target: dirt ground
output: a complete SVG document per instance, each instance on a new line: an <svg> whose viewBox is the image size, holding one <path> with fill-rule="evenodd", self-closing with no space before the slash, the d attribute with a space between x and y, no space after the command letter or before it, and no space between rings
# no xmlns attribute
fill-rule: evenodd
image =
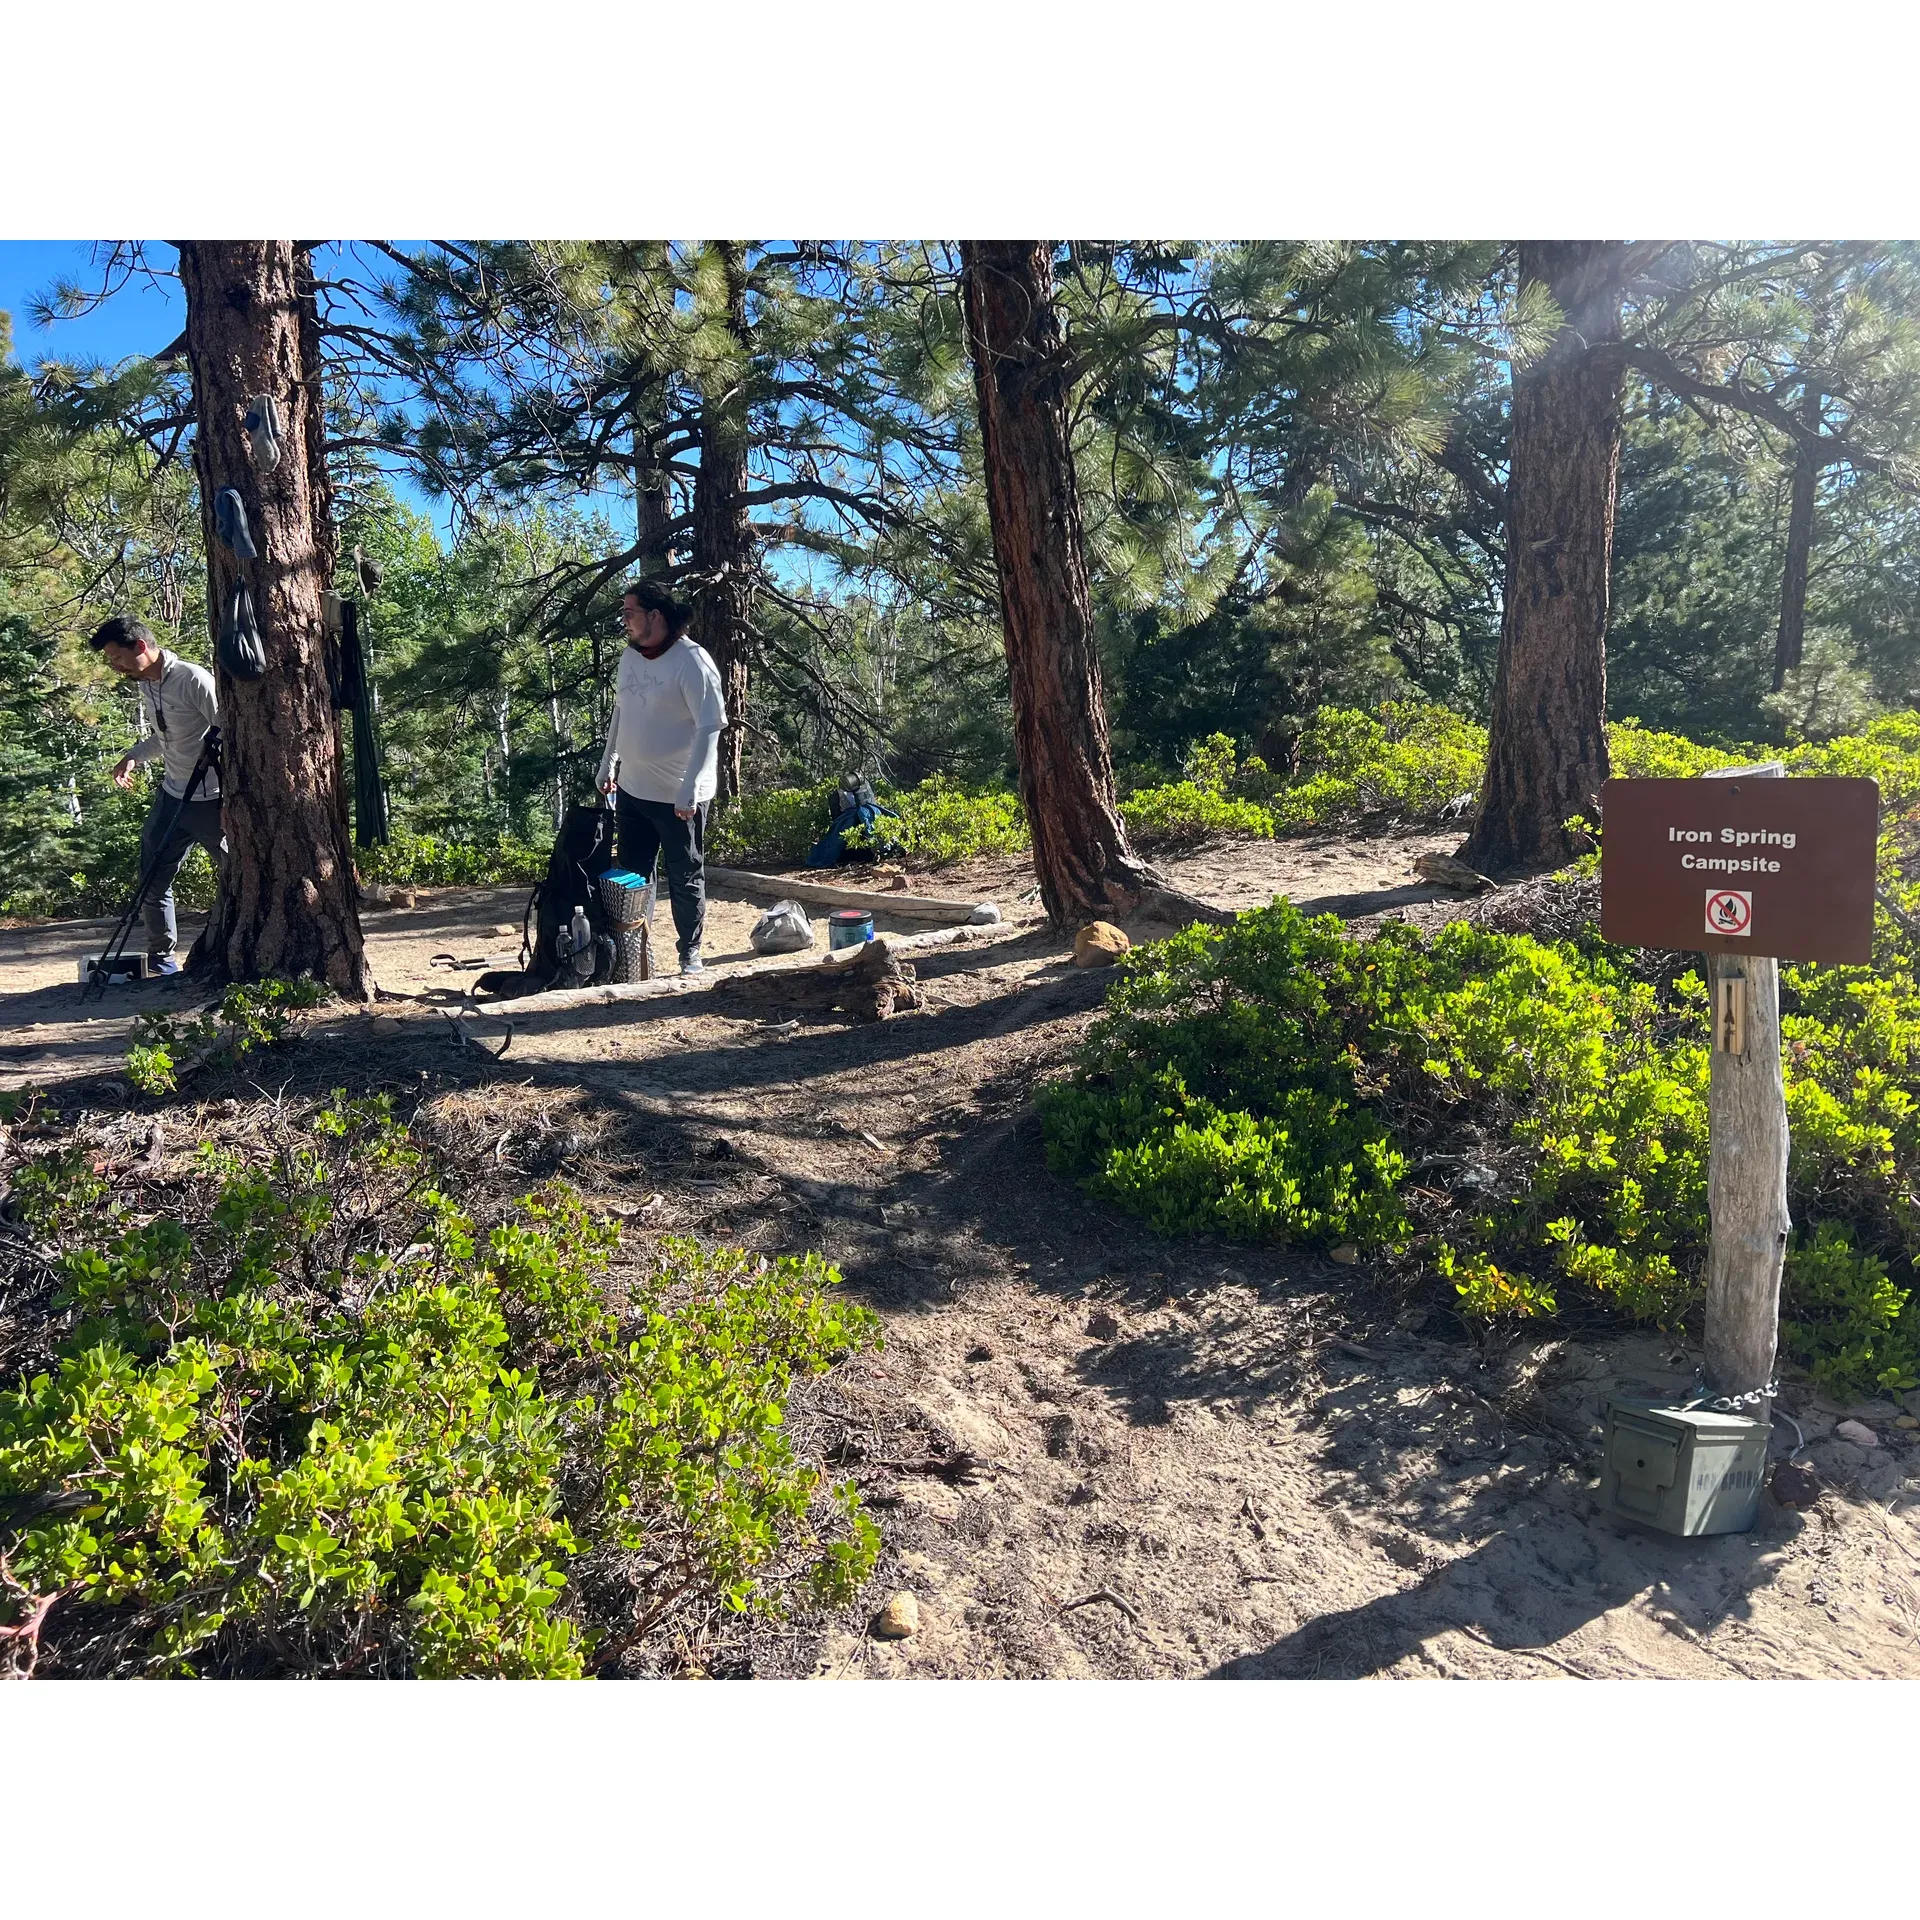
<svg viewBox="0 0 1920 1920"><path fill-rule="evenodd" d="M277 1086L391 1088L450 1153L520 1180L564 1170L642 1235L674 1230L769 1251L819 1247L885 1320L886 1350L836 1374L814 1415L836 1468L860 1478L887 1540L866 1604L827 1626L758 1641L739 1671L826 1676L1920 1677L1920 1451L1890 1405L1841 1410L1790 1384L1785 1395L1826 1491L1804 1516L1765 1502L1753 1534L1684 1542L1619 1524L1594 1512L1601 1412L1610 1394L1684 1389L1698 1357L1613 1329L1483 1348L1437 1292L1399 1297L1378 1274L1288 1250L1163 1241L1046 1172L1031 1090L1061 1068L1104 996L1105 975L1075 970L1028 898L1031 872L1009 860L928 878L927 891L997 900L1009 924L983 939L913 955L930 1007L874 1026L804 1015L795 1027L707 995L559 1012L522 1001L478 1026L511 1046L497 1062L456 1043L434 1010L468 977L430 962L505 959L519 895L453 892L368 923L382 985L422 998L316 1017L305 1038L253 1071ZM149 1153L156 1119L98 1073L124 1046L122 1005L73 1018L73 957L95 932L48 927L0 937L0 1084L54 1083ZM1181 887L1236 908L1288 896L1360 920L1434 901L1409 864L1454 835L1214 847L1162 863ZM864 1631L870 1608L900 1587L919 1595L921 1631L886 1643ZM159 1112L161 1147L186 1149L204 1112L186 1099ZM1882 1443L1869 1451L1834 1437L1842 1413L1863 1416ZM730 910L717 908L710 955L733 952Z"/></svg>

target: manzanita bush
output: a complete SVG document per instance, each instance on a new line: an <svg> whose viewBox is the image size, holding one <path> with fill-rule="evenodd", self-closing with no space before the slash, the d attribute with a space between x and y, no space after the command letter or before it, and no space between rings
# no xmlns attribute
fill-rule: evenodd
<svg viewBox="0 0 1920 1920"><path fill-rule="evenodd" d="M1706 1244L1708 1038L1705 988L1695 972L1657 973L1658 959L1587 940L1553 945L1455 922L1431 938L1399 923L1357 942L1330 916L1309 919L1283 901L1219 929L1199 927L1130 954L1071 1077L1042 1098L1050 1162L1163 1231L1368 1247L1449 1281L1471 1314L1538 1318L1582 1301L1673 1328L1697 1306ZM1912 1387L1920 1373L1920 1316L1912 1296L1920 1229L1911 1198L1920 1169L1920 994L1911 954L1884 924L1880 968L1787 968L1782 986L1786 1084L1793 1141L1789 1192L1797 1233L1788 1261L1783 1335L1788 1351L1836 1390Z"/></svg>
<svg viewBox="0 0 1920 1920"><path fill-rule="evenodd" d="M796 1385L878 1339L874 1317L835 1296L839 1276L814 1255L770 1261L669 1239L637 1270L615 1270L619 1233L559 1183L540 1189L483 1232L385 1103L334 1096L303 1127L248 1154L206 1148L175 1212L131 1218L80 1153L43 1155L14 1180L17 1219L39 1242L60 1331L44 1366L0 1391L0 1523L18 1514L0 1540L0 1613L39 1620L43 1668L84 1673L576 1676L638 1644L692 1600L744 1614L845 1602L869 1576L880 1543L850 1484L836 1487L788 1441L784 1416ZM575 1575L596 1570L591 1601Z"/></svg>

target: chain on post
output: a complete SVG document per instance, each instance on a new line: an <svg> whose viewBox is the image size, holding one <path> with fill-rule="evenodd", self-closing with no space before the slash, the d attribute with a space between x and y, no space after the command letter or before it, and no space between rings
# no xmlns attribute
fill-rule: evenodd
<svg viewBox="0 0 1920 1920"><path fill-rule="evenodd" d="M1708 1396L1703 1375L1698 1369L1695 1376L1696 1396L1687 1403L1689 1408L1731 1413L1768 1403L1777 1397L1779 1389L1777 1379L1762 1388L1731 1396Z"/></svg>

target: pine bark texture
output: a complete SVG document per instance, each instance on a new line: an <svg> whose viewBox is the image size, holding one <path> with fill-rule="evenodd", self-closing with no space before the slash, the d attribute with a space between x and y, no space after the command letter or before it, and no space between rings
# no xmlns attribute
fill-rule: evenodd
<svg viewBox="0 0 1920 1920"><path fill-rule="evenodd" d="M727 802L739 794L749 679L748 661L755 582L753 541L745 501L748 465L748 419L743 382L736 376L725 391L704 395L700 423L700 456L692 507L694 566L700 581L691 636L713 657L721 678L728 720L719 745L718 798ZM717 243L727 282L726 322L744 357L748 347L744 248L735 241Z"/></svg>
<svg viewBox="0 0 1920 1920"><path fill-rule="evenodd" d="M232 980L307 973L351 997L367 998L374 986L355 904L338 737L325 667L322 597L331 585L332 532L327 522L319 395L312 390L316 343L301 336L313 324L292 241L180 242L179 265L188 307L186 337L197 425L195 456L209 569L209 614L216 638L237 581L250 587L267 658L264 678L249 684L216 667L223 740L223 823L229 847L212 965ZM283 431L283 455L271 473L258 470L243 423L247 401L262 393L277 399ZM218 536L213 500L224 487L238 490L258 557L241 561Z"/></svg>
<svg viewBox="0 0 1920 1920"><path fill-rule="evenodd" d="M1101 670L1094 635L1080 505L1071 450L1063 333L1055 302L1050 246L1041 241L983 241L962 243L967 330L974 363L990 519L1000 586L1021 795L1031 830L1035 868L1047 914L1057 925L1073 927L1108 913L1129 911L1160 882L1132 851L1118 812Z"/></svg>
<svg viewBox="0 0 1920 1920"><path fill-rule="evenodd" d="M298 307L301 386L295 398L304 410L307 477L311 502L315 546L325 591L334 585L340 558L333 489L326 458L325 413L320 314L310 246L298 246L294 256L294 284ZM345 772L345 726L343 712L332 708L335 756L343 772L336 785L343 841L353 841ZM355 899L359 891L355 866Z"/></svg>
<svg viewBox="0 0 1920 1920"><path fill-rule="evenodd" d="M1623 360L1619 348L1623 245L1617 241L1520 242L1519 267L1522 287L1545 284L1565 319L1544 356L1512 372L1505 596L1486 774L1473 827L1460 856L1479 871L1501 874L1560 866L1572 855L1563 824L1573 814L1593 817L1610 766L1605 730L1605 642L1622 423Z"/></svg>
<svg viewBox="0 0 1920 1920"><path fill-rule="evenodd" d="M650 464L640 469L636 483L636 538L639 554L636 571L639 578L663 577L669 570L672 508L666 475L657 465Z"/></svg>

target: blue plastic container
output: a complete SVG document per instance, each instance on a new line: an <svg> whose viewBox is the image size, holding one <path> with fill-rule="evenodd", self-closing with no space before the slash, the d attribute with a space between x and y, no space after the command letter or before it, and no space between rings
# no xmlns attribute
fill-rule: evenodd
<svg viewBox="0 0 1920 1920"><path fill-rule="evenodd" d="M828 918L828 942L830 950L860 945L874 938L873 914L870 910L842 909L831 913Z"/></svg>

